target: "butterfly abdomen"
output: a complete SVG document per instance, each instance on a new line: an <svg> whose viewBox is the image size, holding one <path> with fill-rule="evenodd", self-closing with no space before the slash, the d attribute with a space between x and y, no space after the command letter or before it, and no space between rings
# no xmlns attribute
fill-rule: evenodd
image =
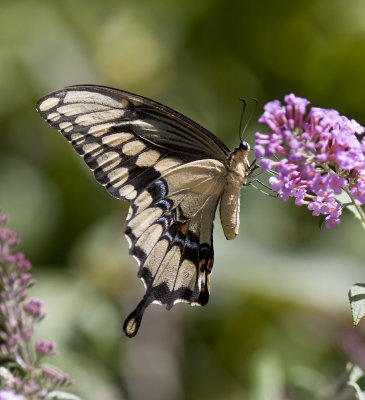
<svg viewBox="0 0 365 400"><path fill-rule="evenodd" d="M226 185L225 189L222 196L220 204L220 214L221 222L224 233L227 240L231 240L235 238L239 231L239 225L240 221L239 217L240 209L240 195L241 187L236 186L232 185Z"/></svg>

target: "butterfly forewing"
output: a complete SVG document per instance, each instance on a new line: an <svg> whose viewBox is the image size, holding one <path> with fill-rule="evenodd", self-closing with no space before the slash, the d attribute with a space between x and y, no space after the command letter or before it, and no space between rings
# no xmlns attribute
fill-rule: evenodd
<svg viewBox="0 0 365 400"><path fill-rule="evenodd" d="M130 337L137 333L145 308L152 303L166 304L168 309L178 302L184 301L192 304L205 305L209 296L209 276L213 262L213 246L212 239L213 221L218 202L224 188L228 149L219 139L194 122L169 108L145 98L126 92L99 86L73 86L49 94L37 102L37 111L52 126L61 132L83 158L98 180L114 197L132 202L125 228L130 247L130 252L136 259L139 265L138 275L145 284L146 293L142 300L125 322L124 331Z"/></svg>

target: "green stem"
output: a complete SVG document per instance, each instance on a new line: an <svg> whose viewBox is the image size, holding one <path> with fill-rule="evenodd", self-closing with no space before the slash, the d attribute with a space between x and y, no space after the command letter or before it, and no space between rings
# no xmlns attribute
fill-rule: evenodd
<svg viewBox="0 0 365 400"><path fill-rule="evenodd" d="M360 221L364 230L365 230L365 214L360 205L357 205L354 200L351 196L348 188L343 188L343 189L346 193L350 199L351 203L351 207L353 207L354 214L355 214Z"/></svg>

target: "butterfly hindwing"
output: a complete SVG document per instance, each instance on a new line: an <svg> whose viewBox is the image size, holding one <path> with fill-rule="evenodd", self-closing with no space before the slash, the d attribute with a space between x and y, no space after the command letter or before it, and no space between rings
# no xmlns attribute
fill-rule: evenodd
<svg viewBox="0 0 365 400"><path fill-rule="evenodd" d="M127 319L124 326L125 333L130 337L136 334L145 308L152 303L165 304L168 309L178 302L203 305L209 300L209 276L213 263L213 244L212 240L213 220L219 199L224 189L224 178L227 172L226 163L229 151L219 139L192 121L167 107L148 99L126 92L104 87L87 85L69 87L49 94L37 102L37 111L52 126L60 131L82 157L97 179L113 197L131 202L130 210L125 227L131 253L140 265L138 275L145 284L146 294L135 310Z"/></svg>
<svg viewBox="0 0 365 400"><path fill-rule="evenodd" d="M126 222L125 230L130 246L130 252L137 260L139 264L139 276L145 284L146 294L135 310L127 319L124 326L124 330L128 336L135 336L145 308L151 303L166 304L168 309L178 302L185 302L195 305L205 305L209 297L209 277L213 263L213 243L212 236L214 216L219 199L224 186L224 165L216 160L201 160L177 167L167 172L164 176L147 187L146 191L154 194L149 196L149 204L147 209L139 206L139 197L145 199L146 195L142 193L131 206L130 215Z"/></svg>

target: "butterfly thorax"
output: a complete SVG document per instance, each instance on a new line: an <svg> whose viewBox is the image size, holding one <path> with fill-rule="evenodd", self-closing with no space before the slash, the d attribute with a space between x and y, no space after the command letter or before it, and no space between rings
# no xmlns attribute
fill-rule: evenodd
<svg viewBox="0 0 365 400"><path fill-rule="evenodd" d="M241 188L247 184L247 178L249 170L249 163L247 157L250 147L248 143L243 140L240 145L231 152L228 162L228 172L226 176L226 184L221 198L220 209L220 217L225 236L229 240L235 238L239 231L240 194Z"/></svg>
<svg viewBox="0 0 365 400"><path fill-rule="evenodd" d="M250 150L250 145L246 142L240 142L242 143L231 152L228 164L228 169L229 171L226 178L228 184L236 186L240 189L246 185L247 177L249 169L249 163L247 157Z"/></svg>

